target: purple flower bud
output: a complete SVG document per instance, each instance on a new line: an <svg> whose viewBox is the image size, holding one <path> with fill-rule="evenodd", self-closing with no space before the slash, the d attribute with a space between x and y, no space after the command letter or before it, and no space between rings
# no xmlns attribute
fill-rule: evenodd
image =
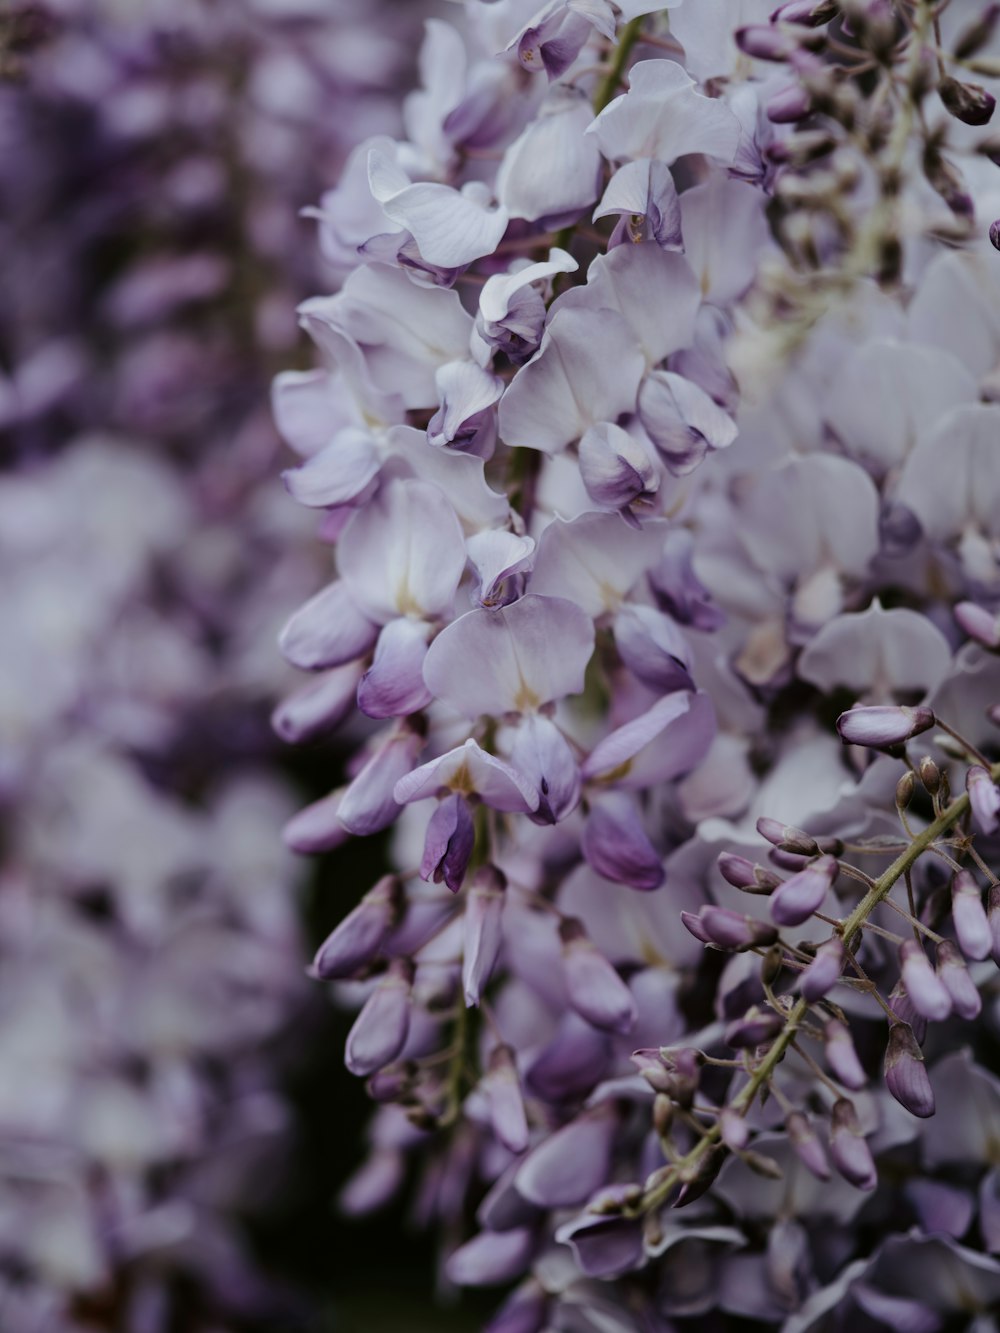
<svg viewBox="0 0 1000 1333"><path fill-rule="evenodd" d="M659 1057L666 1077L661 1088L675 1103L683 1108L688 1109L692 1106L700 1084L701 1072L704 1061L701 1052L692 1047L660 1048Z"/></svg>
<svg viewBox="0 0 1000 1333"><path fill-rule="evenodd" d="M821 1180L828 1180L831 1174L827 1154L808 1116L800 1111L792 1111L786 1119L786 1129L792 1147L798 1157L812 1174Z"/></svg>
<svg viewBox="0 0 1000 1333"><path fill-rule="evenodd" d="M661 1057L660 1050L655 1048L643 1048L633 1052L630 1059L655 1092L668 1093L670 1086L670 1074Z"/></svg>
<svg viewBox="0 0 1000 1333"><path fill-rule="evenodd" d="M759 886L756 881L754 863L743 857L730 853L720 853L717 862L720 872L725 880L732 886L742 890L756 890Z"/></svg>
<svg viewBox="0 0 1000 1333"><path fill-rule="evenodd" d="M841 9L838 0L790 0L781 5L770 15L771 22L797 23L807 26L821 26L836 17Z"/></svg>
<svg viewBox="0 0 1000 1333"><path fill-rule="evenodd" d="M926 1038L927 1030L927 1021L915 1008L903 982L899 979L890 992L888 998L889 1007L893 1014L902 1022L909 1024L918 1043L922 1045Z"/></svg>
<svg viewBox="0 0 1000 1333"><path fill-rule="evenodd" d="M877 1173L870 1149L862 1133L854 1106L848 1099L843 1098L834 1103L831 1114L830 1154L837 1169L850 1183L863 1190L873 1190L877 1183Z"/></svg>
<svg viewBox="0 0 1000 1333"><path fill-rule="evenodd" d="M724 950L743 950L759 946L767 947L777 939L777 931L767 924L724 908L709 905L701 908L697 915L689 912L681 912L680 917L683 924L693 935L707 945Z"/></svg>
<svg viewBox="0 0 1000 1333"><path fill-rule="evenodd" d="M799 84L791 84L770 97L766 104L765 114L772 123L780 124L795 123L810 114L812 107L812 101L808 92Z"/></svg>
<svg viewBox="0 0 1000 1333"><path fill-rule="evenodd" d="M797 48L798 44L778 27L766 24L754 24L737 28L733 34L737 47L747 55L755 59L784 63Z"/></svg>
<svg viewBox="0 0 1000 1333"><path fill-rule="evenodd" d="M893 1023L890 1028L889 1039L885 1055L884 1069L886 1085L891 1095L906 1109L917 1117L928 1118L934 1114L935 1105L934 1096L926 1070L922 1053L908 1024L902 1023Z"/></svg>
<svg viewBox="0 0 1000 1333"><path fill-rule="evenodd" d="M405 1045L409 1031L412 972L412 966L406 960L396 960L364 1004L347 1038L345 1060L348 1069L357 1076L367 1076L395 1060Z"/></svg>
<svg viewBox="0 0 1000 1333"><path fill-rule="evenodd" d="M452 892L457 892L461 887L475 843L475 827L468 801L462 796L453 792L440 802L432 814L426 832L424 849L419 874L425 880L439 883L443 880Z"/></svg>
<svg viewBox="0 0 1000 1333"><path fill-rule="evenodd" d="M826 995L841 976L844 966L844 951L843 944L839 937L834 936L819 946L813 960L799 977L798 988L803 997L812 1004Z"/></svg>
<svg viewBox="0 0 1000 1333"><path fill-rule="evenodd" d="M820 851L816 840L804 831L793 826L786 825L777 820L762 816L756 823L757 832L775 847L800 856L812 857Z"/></svg>
<svg viewBox="0 0 1000 1333"><path fill-rule="evenodd" d="M969 871L961 870L956 874L952 887L952 915L959 946L966 957L978 961L986 959L990 954L992 939L989 921L983 905L982 891Z"/></svg>
<svg viewBox="0 0 1000 1333"><path fill-rule="evenodd" d="M832 1019L824 1027L825 1051L827 1062L836 1079L851 1090L860 1090L867 1085L868 1080L857 1054L848 1028L838 1020Z"/></svg>
<svg viewBox="0 0 1000 1333"><path fill-rule="evenodd" d="M765 1010L754 1006L742 1017L729 1024L725 1030L724 1039L727 1045L735 1049L753 1049L768 1042L778 1035L784 1025L784 1019L772 1010Z"/></svg>
<svg viewBox="0 0 1000 1333"><path fill-rule="evenodd" d="M857 706L841 714L835 723L843 742L879 749L896 746L929 729L936 723L933 712L925 706L911 707L889 705Z"/></svg>
<svg viewBox="0 0 1000 1333"><path fill-rule="evenodd" d="M779 927L796 926L808 920L821 906L839 871L839 865L835 857L825 854L778 886L770 897L770 909L772 918Z"/></svg>
<svg viewBox="0 0 1000 1333"><path fill-rule="evenodd" d="M980 765L974 764L968 770L966 776L966 786L972 812L981 832L986 835L996 832L999 823L998 814L1000 810L1000 790L992 780L988 771Z"/></svg>
<svg viewBox="0 0 1000 1333"><path fill-rule="evenodd" d="M359 662L351 662L323 673L283 701L274 711L271 718L271 725L278 736L288 744L298 744L334 730L353 709L358 681L363 670Z"/></svg>
<svg viewBox="0 0 1000 1333"><path fill-rule="evenodd" d="M943 104L950 114L964 123L975 126L986 125L992 117L996 103L995 98L981 86L973 83L964 83L950 77L940 79L937 90Z"/></svg>
<svg viewBox="0 0 1000 1333"><path fill-rule="evenodd" d="M515 1187L525 1199L543 1208L573 1207L585 1202L606 1182L611 1170L612 1147L618 1128L617 1116L606 1104L584 1112L545 1139L524 1159L515 1176Z"/></svg>
<svg viewBox="0 0 1000 1333"><path fill-rule="evenodd" d="M991 223L989 230L989 238L992 245L998 250L1000 250L1000 218Z"/></svg>
<svg viewBox="0 0 1000 1333"><path fill-rule="evenodd" d="M745 1148L749 1140L749 1129L745 1117L741 1115L730 1107L726 1107L721 1111L719 1119L720 1134L723 1142L733 1151L739 1151Z"/></svg>
<svg viewBox="0 0 1000 1333"><path fill-rule="evenodd" d="M482 1089L489 1100L491 1121L495 1135L511 1152L518 1154L527 1149L529 1138L528 1125L516 1065L510 1047L500 1044L493 1049L490 1057L488 1070L481 1084Z"/></svg>
<svg viewBox="0 0 1000 1333"><path fill-rule="evenodd" d="M934 971L921 944L911 939L903 942L899 949L902 980L916 1010L925 1018L932 1021L940 1021L948 1017L952 1009L952 1000L946 988Z"/></svg>
<svg viewBox="0 0 1000 1333"><path fill-rule="evenodd" d="M982 1000L957 947L950 940L944 940L937 947L937 974L949 997L954 1011L967 1021L978 1017L982 1007Z"/></svg>
<svg viewBox="0 0 1000 1333"><path fill-rule="evenodd" d="M397 919L400 902L399 883L393 875L382 877L364 897L359 905L343 919L317 951L313 965L313 974L323 980L351 976L372 960Z"/></svg>
<svg viewBox="0 0 1000 1333"><path fill-rule="evenodd" d="M966 634L987 649L994 650L1000 648L1000 618L994 613L971 601L962 601L955 606L953 614L959 625ZM1000 248L1000 220L991 227L990 238L994 245Z"/></svg>
<svg viewBox="0 0 1000 1333"><path fill-rule="evenodd" d="M570 1004L583 1017L597 1028L623 1034L631 1030L637 1017L637 1010L631 993L614 968L587 937L580 923L572 919L565 919L560 924L563 966Z"/></svg>
<svg viewBox="0 0 1000 1333"><path fill-rule="evenodd" d="M495 867L488 865L477 870L467 893L464 921L463 972L463 987L466 1005L470 1007L478 1006L482 992L489 980L498 958L502 942L502 915L505 898L506 878Z"/></svg>
<svg viewBox="0 0 1000 1333"><path fill-rule="evenodd" d="M985 6L969 26L963 29L955 40L952 49L954 59L962 60L974 55L990 42L1000 16L1000 4L990 3Z"/></svg>

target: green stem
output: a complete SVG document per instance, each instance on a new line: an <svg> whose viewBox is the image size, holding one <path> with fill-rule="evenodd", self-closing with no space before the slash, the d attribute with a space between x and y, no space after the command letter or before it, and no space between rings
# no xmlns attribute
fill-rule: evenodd
<svg viewBox="0 0 1000 1333"><path fill-rule="evenodd" d="M630 21L622 30L616 50L608 72L599 85L593 103L595 114L599 114L609 103L616 96L626 64L633 48L641 36L642 18L638 17Z"/></svg>
<svg viewBox="0 0 1000 1333"><path fill-rule="evenodd" d="M963 816L969 808L969 795L963 794L952 802L897 858L875 882L848 917L839 924L835 933L848 944L874 910L888 895L896 883L931 845ZM791 1044L810 1007L808 1001L800 997L788 1012L784 1026L731 1104L736 1112L747 1110L769 1080ZM720 1136L718 1126L711 1126L690 1152L670 1171L645 1193L635 1208L635 1214L646 1213L662 1205L681 1181L692 1178L714 1148ZM1000 762L990 769L994 781L1000 780Z"/></svg>

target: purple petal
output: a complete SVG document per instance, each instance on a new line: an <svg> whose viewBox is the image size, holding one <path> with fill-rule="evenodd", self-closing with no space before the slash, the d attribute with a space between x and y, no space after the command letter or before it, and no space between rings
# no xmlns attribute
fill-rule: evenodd
<svg viewBox="0 0 1000 1333"><path fill-rule="evenodd" d="M538 792L521 771L483 750L474 739L469 738L464 744L410 772L395 785L394 797L401 804L434 796L444 787L468 795L475 793L493 808L507 812L529 812L538 808Z"/></svg>
<svg viewBox="0 0 1000 1333"><path fill-rule="evenodd" d="M474 718L484 713L530 712L551 701L582 690L586 665L593 651L594 631L590 617L573 603L560 598L529 595L507 607L494 610L475 609L445 628L430 646L424 666L424 680L434 696L457 711Z"/></svg>
<svg viewBox="0 0 1000 1333"><path fill-rule="evenodd" d="M523 1272L529 1261L534 1247L532 1230L514 1229L503 1232L481 1232L450 1255L444 1267L449 1280L461 1286L480 1286L497 1285L508 1282Z"/></svg>
<svg viewBox="0 0 1000 1333"><path fill-rule="evenodd" d="M514 731L510 752L510 763L522 777L523 783L538 795L537 807L532 816L533 822L541 824L558 822L572 812L579 800L581 787L580 766L563 734L548 717L532 714L520 720Z"/></svg>
<svg viewBox="0 0 1000 1333"><path fill-rule="evenodd" d="M608 792L591 804L582 838L582 850L589 864L605 878L645 891L655 890L663 883L665 876L660 855L646 834L638 808L634 801L623 793Z"/></svg>
<svg viewBox="0 0 1000 1333"><path fill-rule="evenodd" d="M427 705L432 698L424 683L422 670L431 628L423 622L400 618L384 626L379 636L372 665L363 675L357 689L357 704L361 712L376 719L405 716L418 711Z"/></svg>
<svg viewBox="0 0 1000 1333"><path fill-rule="evenodd" d="M279 646L286 659L299 668L309 670L340 666L366 654L376 642L378 629L353 601L344 582L340 580L329 585L313 597L293 615L279 636Z"/></svg>
<svg viewBox="0 0 1000 1333"><path fill-rule="evenodd" d="M283 473L282 478L290 494L301 504L312 507L324 507L348 504L359 499L379 473L381 462L378 450L370 433L354 426L340 431L329 444L313 455L301 466Z"/></svg>
<svg viewBox="0 0 1000 1333"><path fill-rule="evenodd" d="M612 1146L618 1125L617 1118L606 1106L584 1113L545 1139L528 1155L515 1176L516 1187L523 1197L543 1208L572 1207L583 1203L606 1182L610 1171Z"/></svg>
<svg viewBox="0 0 1000 1333"><path fill-rule="evenodd" d="M356 1075L364 1077L392 1062L403 1050L409 1031L411 994L410 989L409 965L394 963L392 969L376 987L360 1012L347 1038L345 1060L348 1069Z"/></svg>
<svg viewBox="0 0 1000 1333"><path fill-rule="evenodd" d="M468 803L463 796L452 793L439 803L432 814L426 830L424 849L419 870L421 878L438 883L443 880L452 892L457 892L461 887L475 843L475 829Z"/></svg>
<svg viewBox="0 0 1000 1333"><path fill-rule="evenodd" d="M491 866L485 866L478 870L467 893L463 929L463 988L466 1005L472 1007L479 1005L483 989L488 983L498 959L502 943L502 921L506 883L501 873Z"/></svg>

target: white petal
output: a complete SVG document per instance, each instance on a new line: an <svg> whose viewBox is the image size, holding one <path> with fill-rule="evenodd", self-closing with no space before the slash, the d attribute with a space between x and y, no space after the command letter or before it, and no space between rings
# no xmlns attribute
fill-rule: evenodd
<svg viewBox="0 0 1000 1333"><path fill-rule="evenodd" d="M598 116L590 127L605 157L612 159L651 157L672 164L678 157L691 153L704 153L726 162L734 160L740 138L740 125L725 103L697 94L694 82L680 65L670 60L657 59L638 62L630 71L628 92L614 99Z"/></svg>

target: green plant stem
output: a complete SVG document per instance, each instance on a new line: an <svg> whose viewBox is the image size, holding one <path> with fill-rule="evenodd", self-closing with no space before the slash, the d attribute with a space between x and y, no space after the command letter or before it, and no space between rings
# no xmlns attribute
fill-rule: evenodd
<svg viewBox="0 0 1000 1333"><path fill-rule="evenodd" d="M969 807L968 794L962 794L947 806L909 845L879 877L850 914L837 927L835 932L847 945L875 909L888 895L898 880L905 875L924 852L965 814ZM737 1113L747 1110L768 1082L793 1041L810 1007L805 998L799 998L787 1013L784 1026L730 1105ZM677 1185L695 1177L718 1142L721 1134L717 1125L708 1129L698 1143L662 1178L646 1192L631 1212L637 1215L649 1212L665 1203ZM1000 762L990 768L993 781L1000 780Z"/></svg>

